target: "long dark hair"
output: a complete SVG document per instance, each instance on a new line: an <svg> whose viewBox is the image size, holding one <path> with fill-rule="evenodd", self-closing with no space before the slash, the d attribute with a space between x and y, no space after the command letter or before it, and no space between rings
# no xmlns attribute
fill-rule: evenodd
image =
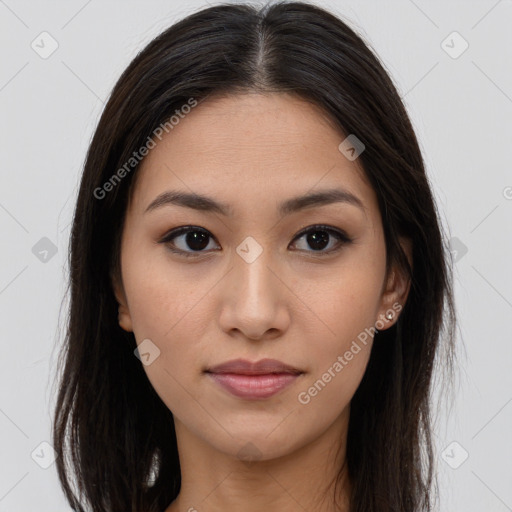
<svg viewBox="0 0 512 512"><path fill-rule="evenodd" d="M351 402L346 460L352 484L351 512L410 512L431 509L435 481L430 400L433 376L440 349L444 349L440 371L453 374L455 320L451 260L415 133L396 87L368 44L338 17L314 5L300 2L279 2L261 7L227 4L206 8L181 20L154 39L133 60L113 88L87 153L72 228L69 259L70 306L66 337L60 357L61 372L53 426L58 475L67 499L75 511L112 512L161 512L179 494L181 479L173 416L152 387L135 353L135 337L119 328L117 305L111 281L120 277L120 241L125 213L139 165L125 166L134 152L143 146L156 129L192 99L199 102L212 94L233 94L250 91L294 93L320 106L344 134L355 134L366 146L358 159L376 193L384 228L388 268L397 263L412 279L408 299L397 322L389 329L377 332L366 372ZM398 241L401 235L412 241L412 269ZM122 180L112 177L124 165Z"/></svg>

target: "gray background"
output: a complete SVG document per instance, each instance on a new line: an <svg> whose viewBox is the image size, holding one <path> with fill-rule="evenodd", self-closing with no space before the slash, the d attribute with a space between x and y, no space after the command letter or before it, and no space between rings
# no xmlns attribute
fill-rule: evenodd
<svg viewBox="0 0 512 512"><path fill-rule="evenodd" d="M456 256L456 298L460 325L458 375L453 395L439 410L435 438L442 511L512 511L512 355L510 325L512 309L512 275L510 269L512 234L512 179L510 154L512 145L512 0L452 1L401 0L391 1L331 1L317 2L340 15L371 44L391 74L403 96L419 138L433 188ZM174 21L207 4L203 2L73 0L57 2L0 0L1 65L0 70L1 147L0 230L2 243L0 273L1 350L0 427L0 512L68 511L57 481L51 446L50 425L55 390L53 384L57 351L64 329L67 238L82 165L90 138L109 92L123 69L143 46ZM439 394L448 397L444 383L438 385ZM59 44L55 52L47 56L52 44Z"/></svg>

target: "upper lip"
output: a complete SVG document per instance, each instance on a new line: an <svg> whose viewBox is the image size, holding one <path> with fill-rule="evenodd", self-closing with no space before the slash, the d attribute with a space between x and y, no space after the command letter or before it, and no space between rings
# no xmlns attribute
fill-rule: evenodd
<svg viewBox="0 0 512 512"><path fill-rule="evenodd" d="M241 359L236 359L211 367L206 370L207 373L229 373L245 375L262 375L274 373L282 373L299 374L303 373L301 370L274 359L263 359L256 362L253 362Z"/></svg>

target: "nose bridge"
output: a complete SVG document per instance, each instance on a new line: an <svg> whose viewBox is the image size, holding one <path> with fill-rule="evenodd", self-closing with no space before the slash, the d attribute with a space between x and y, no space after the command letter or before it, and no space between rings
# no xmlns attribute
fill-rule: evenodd
<svg viewBox="0 0 512 512"><path fill-rule="evenodd" d="M283 288L279 281L274 274L276 263L271 251L258 242L253 237L247 237L236 249L234 256L230 280L224 291L224 302L222 306L223 312L221 316L221 321L225 330L236 329L244 333L247 337L254 338L260 337L267 331L276 329L282 330L287 326L287 316L284 305Z"/></svg>
<svg viewBox="0 0 512 512"><path fill-rule="evenodd" d="M234 277L236 280L236 288L240 293L239 300L255 304L266 303L273 300L272 297L277 290L275 288L275 278L270 270L273 258L270 249L261 244L254 238L249 236L236 248L235 267Z"/></svg>

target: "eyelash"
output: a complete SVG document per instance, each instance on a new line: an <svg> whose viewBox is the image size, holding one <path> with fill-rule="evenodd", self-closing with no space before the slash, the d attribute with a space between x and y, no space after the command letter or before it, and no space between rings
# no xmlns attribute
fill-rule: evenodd
<svg viewBox="0 0 512 512"><path fill-rule="evenodd" d="M346 245L351 243L354 240L349 237L344 232L326 225L314 225L306 228L297 234L293 240L294 242L310 232L324 231L334 235L334 236L339 242L338 247L325 251L303 251L306 252L310 252L321 257L326 256L339 251ZM186 234L190 232L200 232L205 233L211 237L209 238L215 238L206 229L194 226L181 226L183 227L176 228L165 234L157 243L165 243L170 251L177 254L188 258L193 257L199 257L203 254L207 253L209 251L185 251L175 248L170 245L171 240L182 234Z"/></svg>

